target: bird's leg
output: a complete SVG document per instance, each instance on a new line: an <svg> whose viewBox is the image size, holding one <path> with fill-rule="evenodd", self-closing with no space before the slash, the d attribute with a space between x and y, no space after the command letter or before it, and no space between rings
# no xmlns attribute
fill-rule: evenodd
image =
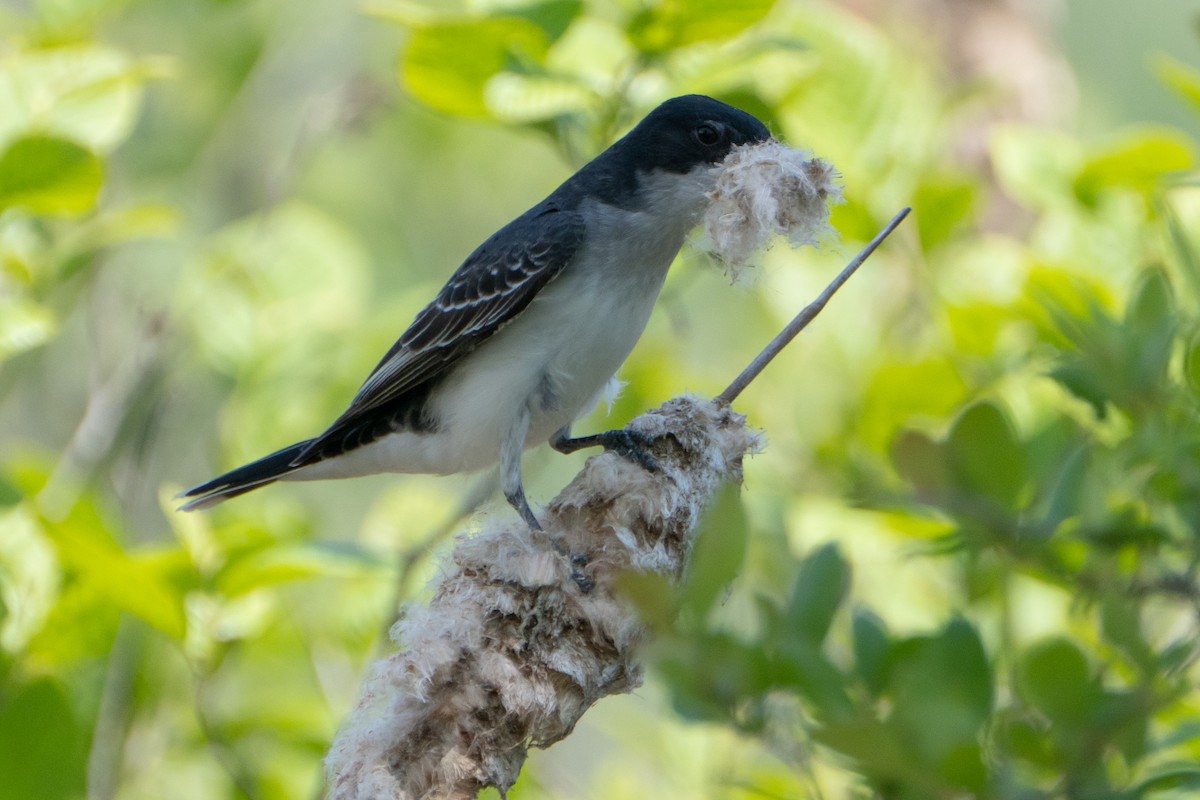
<svg viewBox="0 0 1200 800"><path fill-rule="evenodd" d="M531 529L538 532L542 529L540 524L529 505L522 486L521 459L530 422L528 409L523 409L506 435L501 445L500 466L501 489L508 502L520 515Z"/></svg>
<svg viewBox="0 0 1200 800"><path fill-rule="evenodd" d="M624 429L608 431L581 437L571 437L569 424L556 432L549 442L556 451L568 454L587 447L600 446L638 464L650 472L658 472L661 468L648 450L653 440L638 432Z"/></svg>

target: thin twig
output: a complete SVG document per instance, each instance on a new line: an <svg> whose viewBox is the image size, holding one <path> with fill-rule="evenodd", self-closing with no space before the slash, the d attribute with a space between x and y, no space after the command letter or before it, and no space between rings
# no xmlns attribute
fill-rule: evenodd
<svg viewBox="0 0 1200 800"><path fill-rule="evenodd" d="M816 299L803 309L759 354L716 399L717 405L729 405L762 371L823 309L830 299L909 213L911 209L906 206L888 224L841 272Z"/></svg>

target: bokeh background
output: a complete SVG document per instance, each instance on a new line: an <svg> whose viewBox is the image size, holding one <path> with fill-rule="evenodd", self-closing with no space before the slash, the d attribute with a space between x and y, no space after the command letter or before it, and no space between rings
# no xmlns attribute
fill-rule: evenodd
<svg viewBox="0 0 1200 800"><path fill-rule="evenodd" d="M816 251L770 250L747 283L731 286L718 265L693 248L680 257L644 338L623 371L627 392L578 428L614 426L682 391L714 395L900 206L915 214L736 405L769 439L740 492L722 496L701 539L696 584L639 596L656 631L644 689L597 705L568 740L531 758L512 798L1185 798L1200 790L1200 697L1194 692L1200 610L1200 204L1195 172L1200 100L1200 6L1187 0L544 0L366 0L0 0L0 799L320 798L322 756L402 602L421 602L451 539L484 514L509 514L488 476L379 478L269 487L202 515L174 513L176 491L324 428L414 314L480 240L543 196L663 98L707 92L761 116L782 139L829 159L842 171L847 202L833 214L841 238ZM586 459L536 451L525 459L531 498L548 501Z"/></svg>

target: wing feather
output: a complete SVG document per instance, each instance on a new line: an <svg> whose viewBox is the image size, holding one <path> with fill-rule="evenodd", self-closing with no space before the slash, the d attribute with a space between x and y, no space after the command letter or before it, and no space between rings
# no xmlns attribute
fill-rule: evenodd
<svg viewBox="0 0 1200 800"><path fill-rule="evenodd" d="M411 416L413 409L405 408L406 397L423 404L428 392L427 383L440 375L523 311L539 292L571 261L583 240L586 226L578 212L536 207L493 235L462 264L435 298L417 317L374 369L343 414L326 432L309 443L292 465L312 463L372 441L391 427L393 422Z"/></svg>

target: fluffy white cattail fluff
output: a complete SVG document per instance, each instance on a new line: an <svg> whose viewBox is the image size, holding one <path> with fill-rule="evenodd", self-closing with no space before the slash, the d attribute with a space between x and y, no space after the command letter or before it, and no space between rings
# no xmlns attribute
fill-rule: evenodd
<svg viewBox="0 0 1200 800"><path fill-rule="evenodd" d="M588 707L605 695L627 692L641 684L635 649L643 633L636 611L614 588L618 576L632 569L679 576L691 551L694 529L704 506L723 481L741 481L742 457L759 446L757 434L747 429L743 417L712 401L678 398L634 420L629 427L652 441L649 450L662 469L653 474L611 452L594 456L542 515L543 532L532 533L511 514L492 519L474 536L459 538L429 608L411 608L392 633L403 649L372 667L356 707L340 732L326 760L330 789L334 800L421 800L471 798L490 785L504 793L516 780L530 746L545 747L567 736Z"/></svg>
<svg viewBox="0 0 1200 800"><path fill-rule="evenodd" d="M839 175L831 165L807 152L794 150L774 140L759 144L734 148L723 163L704 218L702 246L721 259L732 278L767 246L775 235L784 235L793 247L814 244L832 230L829 224L830 204L841 201L841 191L835 182Z"/></svg>

